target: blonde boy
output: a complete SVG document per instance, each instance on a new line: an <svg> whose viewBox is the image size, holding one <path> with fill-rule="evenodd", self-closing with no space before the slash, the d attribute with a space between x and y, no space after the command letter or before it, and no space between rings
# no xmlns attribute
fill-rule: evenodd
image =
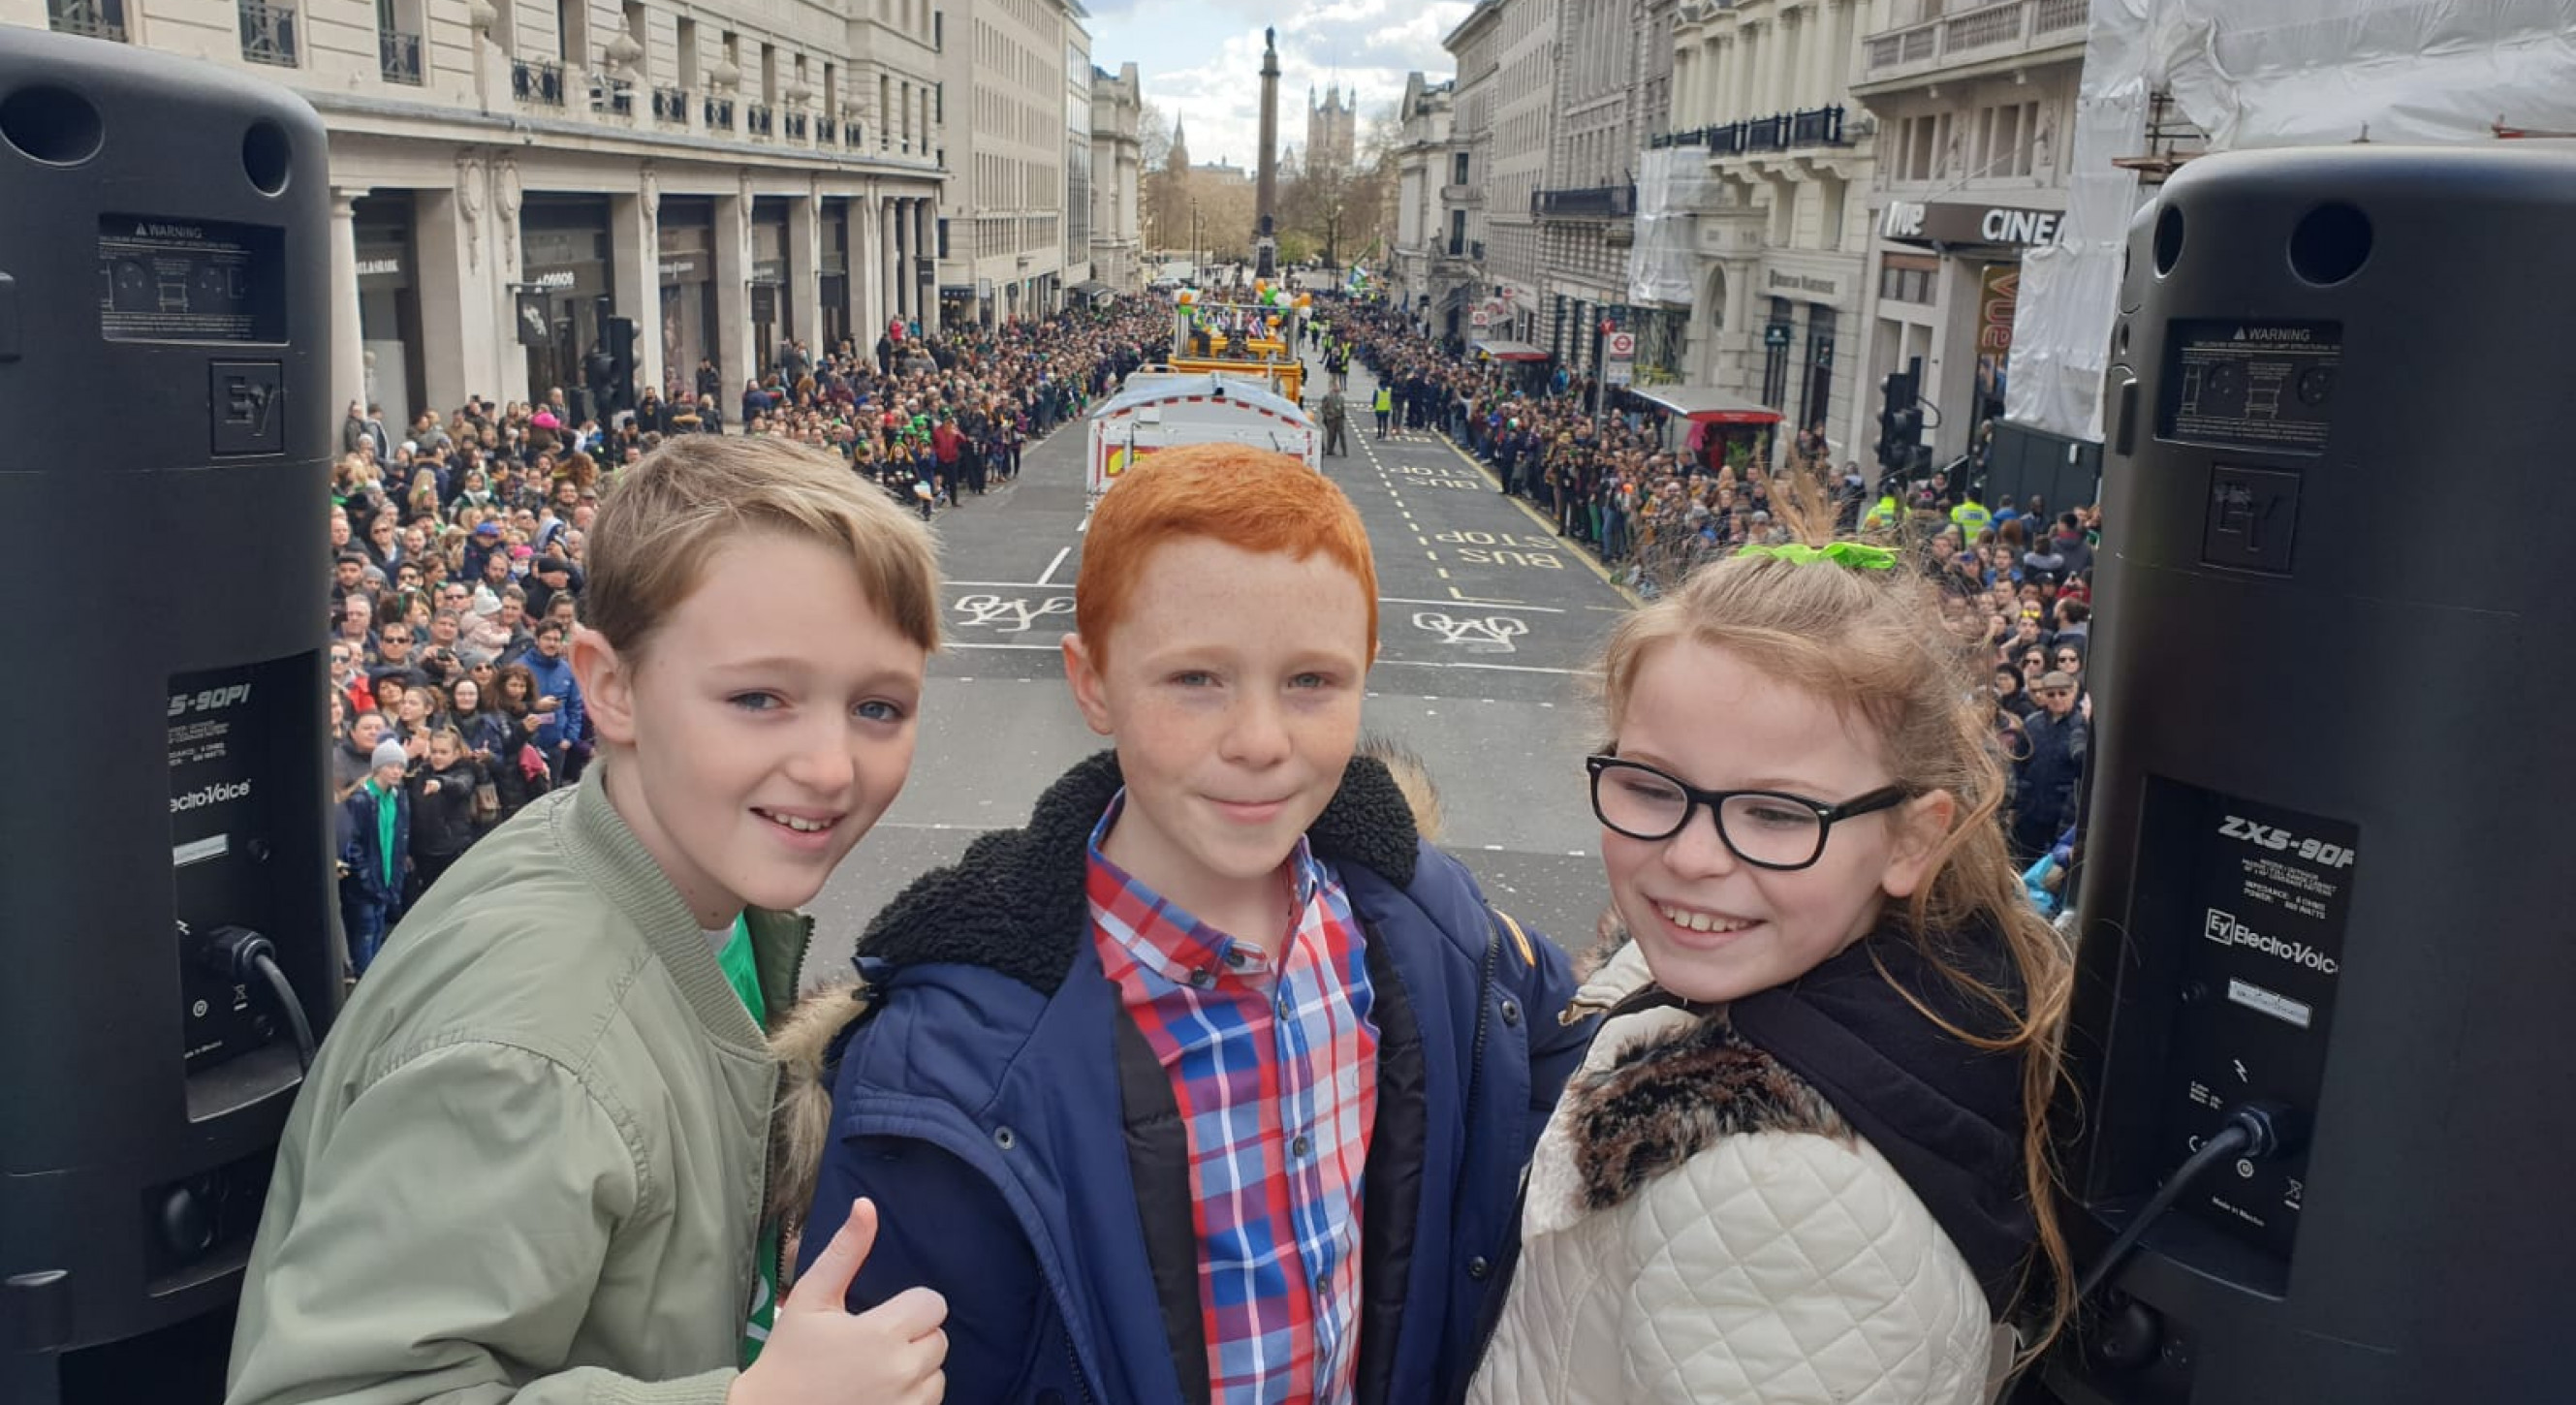
<svg viewBox="0 0 2576 1405"><path fill-rule="evenodd" d="M228 1383L233 1405L297 1402L875 1402L936 1399L945 1341L935 1294L901 1294L863 1316L845 1314L838 1289L865 1256L876 1213L863 1205L770 1327L776 1241L760 1225L768 1113L778 1084L762 1021L791 1001L808 928L795 915L894 798L908 773L926 656L937 644L934 557L922 528L836 462L775 441L689 436L629 468L604 501L591 543L590 619L570 648L601 744L582 784L545 797L467 854L404 921L328 1037L289 1121L243 1295Z"/></svg>

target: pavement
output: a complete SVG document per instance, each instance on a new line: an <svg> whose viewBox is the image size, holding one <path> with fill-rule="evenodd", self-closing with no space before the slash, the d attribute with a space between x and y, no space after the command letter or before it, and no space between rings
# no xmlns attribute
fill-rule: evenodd
<svg viewBox="0 0 2576 1405"><path fill-rule="evenodd" d="M1369 413L1354 410L1348 456L1325 459L1325 470L1358 505L1370 534L1380 581L1381 652L1364 706L1364 727L1421 755L1445 800L1444 846L1468 863L1495 904L1577 950L1587 944L1604 902L1596 823L1589 813L1582 760L1601 732L1584 674L1631 599L1579 548L1556 536L1543 515L1502 493L1492 475L1431 431L1376 438ZM1075 420L1024 452L1021 478L938 515L947 644L931 665L913 773L904 793L809 908L819 920L807 980L845 975L857 936L884 903L927 868L953 862L979 832L1022 824L1041 790L1073 762L1106 744L1080 720L1064 683L1058 640L1069 630L1089 502L1083 489L1084 424ZM1347 399L1362 408L1375 388L1363 368L1353 367Z"/></svg>

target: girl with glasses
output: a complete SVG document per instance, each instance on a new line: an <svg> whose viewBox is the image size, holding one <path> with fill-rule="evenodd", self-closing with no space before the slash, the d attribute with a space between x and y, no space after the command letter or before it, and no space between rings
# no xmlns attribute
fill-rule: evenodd
<svg viewBox="0 0 2576 1405"><path fill-rule="evenodd" d="M2052 1216L2048 1127L2071 964L2063 942L2029 906L1996 820L2005 782L1993 755L1994 698L1940 622L1931 587L1888 553L1837 556L1795 546L1758 549L1711 564L1619 625L1602 666L1608 743L1586 763L1611 896L1612 949L1569 1013L1608 1012L1541 1137L1527 1175L1519 1260L1469 1399L1476 1402L1786 1401L1969 1402L1993 1398L2020 1332L2025 1363L2065 1320L2072 1303L2067 1249Z"/></svg>

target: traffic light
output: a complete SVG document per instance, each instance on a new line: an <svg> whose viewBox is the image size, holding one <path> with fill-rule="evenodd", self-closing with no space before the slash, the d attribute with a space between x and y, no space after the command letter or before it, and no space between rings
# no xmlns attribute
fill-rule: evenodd
<svg viewBox="0 0 2576 1405"><path fill-rule="evenodd" d="M1921 445L1923 417L1919 404L1919 373L1913 370L1888 374L1883 383L1883 402L1879 420L1879 437L1874 449L1883 480L1911 472Z"/></svg>
<svg viewBox="0 0 2576 1405"><path fill-rule="evenodd" d="M608 402L598 410L603 419L614 412L633 409L635 374L634 346L638 328L635 319L612 315L606 321L605 349L610 363L608 383Z"/></svg>

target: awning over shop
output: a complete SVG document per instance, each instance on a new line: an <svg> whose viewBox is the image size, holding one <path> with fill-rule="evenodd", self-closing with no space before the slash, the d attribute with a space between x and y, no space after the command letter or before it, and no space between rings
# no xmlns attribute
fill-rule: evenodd
<svg viewBox="0 0 2576 1405"><path fill-rule="evenodd" d="M1112 294L1113 290L1105 283L1095 280L1086 280L1072 286L1068 291L1069 295L1087 300L1095 300Z"/></svg>
<svg viewBox="0 0 2576 1405"><path fill-rule="evenodd" d="M1531 344L1517 341L1479 339L1472 343L1473 350L1495 360L1527 362L1545 361L1547 353Z"/></svg>
<svg viewBox="0 0 2576 1405"><path fill-rule="evenodd" d="M1724 424L1759 425L1779 423L1783 418L1781 413L1735 394L1704 386L1661 386L1632 390L1633 394L1691 420Z"/></svg>

